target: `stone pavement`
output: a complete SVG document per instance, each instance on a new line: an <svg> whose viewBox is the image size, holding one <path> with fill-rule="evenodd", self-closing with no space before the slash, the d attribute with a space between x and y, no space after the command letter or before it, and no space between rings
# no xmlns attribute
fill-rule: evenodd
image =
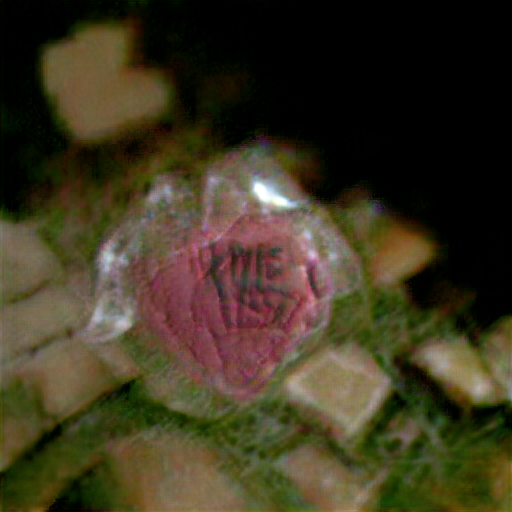
<svg viewBox="0 0 512 512"><path fill-rule="evenodd" d="M3 299L1 312L2 428L0 469L3 470L28 449L45 433L70 416L82 410L101 395L114 389L137 374L137 367L116 347L102 348L95 353L74 335L88 319L89 310L87 302L88 289L78 290L73 276L64 277L64 270L56 257L35 233L35 228L23 224L17 225L2 221L0 227L1 258L2 266L1 293Z"/></svg>

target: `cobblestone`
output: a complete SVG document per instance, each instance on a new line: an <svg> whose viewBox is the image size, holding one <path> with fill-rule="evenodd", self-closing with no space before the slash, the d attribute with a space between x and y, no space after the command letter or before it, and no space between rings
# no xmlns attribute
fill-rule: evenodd
<svg viewBox="0 0 512 512"><path fill-rule="evenodd" d="M238 511L247 509L246 498L238 486L219 470L216 454L204 446L199 445L176 434L166 434L155 431L146 433L146 437L122 440L110 446L110 466L119 490L121 502L126 506L145 511Z"/></svg>
<svg viewBox="0 0 512 512"><path fill-rule="evenodd" d="M428 265L435 257L436 243L421 231L415 228L401 224L393 220L389 220L378 231L372 242L376 251L372 260L371 271L375 285L394 285L416 274Z"/></svg>
<svg viewBox="0 0 512 512"><path fill-rule="evenodd" d="M49 416L59 421L73 414L82 409L102 394L111 390L120 385L127 375L120 381L116 378L106 365L76 338L57 340L39 351L34 357L20 365L16 370L16 374L39 393L44 411Z"/></svg>
<svg viewBox="0 0 512 512"><path fill-rule="evenodd" d="M377 365L371 355L356 343L348 343L337 349L327 349L314 356L285 381L285 391L291 400L312 410L331 427L333 435L342 442L362 433L369 422L392 392L391 380Z"/></svg>
<svg viewBox="0 0 512 512"><path fill-rule="evenodd" d="M42 65L43 80L46 91L55 102L60 115L69 127L73 136L80 141L93 142L114 135L127 124L136 126L146 119L154 120L160 116L168 105L170 86L164 82L162 74L156 70L140 69L130 69L127 64L131 57L134 31L126 25L101 25L90 26L76 33L74 37L46 47L43 52Z"/></svg>
<svg viewBox="0 0 512 512"><path fill-rule="evenodd" d="M466 339L462 338L448 341L442 340L433 340L420 347L413 357L414 362L442 385L450 397L462 405L470 404L475 406L486 405L494 405L502 402L505 398L505 392L486 369L478 353L469 344Z"/></svg>
<svg viewBox="0 0 512 512"><path fill-rule="evenodd" d="M0 225L0 263L1 267L0 292L0 300L2 305L7 303L19 297L33 292L46 283L63 277L63 270L58 259L37 235L34 229L27 224L21 223L17 224L1 220Z"/></svg>
<svg viewBox="0 0 512 512"><path fill-rule="evenodd" d="M66 338L58 340L41 349L33 356L27 356L4 368L2 375L2 407L1 422L2 426L0 471L5 469L20 455L31 446L47 431L54 427L58 422L83 409L100 396L133 378L138 374L138 369L131 359L116 346L101 347L100 353L93 353L77 339Z"/></svg>
<svg viewBox="0 0 512 512"><path fill-rule="evenodd" d="M0 472L10 465L29 447L34 444L37 440L50 425L48 419L44 417L38 398L23 382L3 372L2 377L1 405L2 409L0 416Z"/></svg>
<svg viewBox="0 0 512 512"><path fill-rule="evenodd" d="M384 211L381 204L377 201L370 199L371 193L362 187L358 187L341 195L338 199L338 204L343 207L346 214L350 221L350 226L354 237L360 242L364 244L370 264L370 273L376 286L396 286L428 266L436 257L438 245L433 236L429 234L425 228L412 222L408 223Z"/></svg>
<svg viewBox="0 0 512 512"><path fill-rule="evenodd" d="M27 299L7 305L0 312L1 320L3 363L22 353L35 348L44 342L61 336L70 331L76 330L84 321L82 303L64 287L52 285L41 290Z"/></svg>
<svg viewBox="0 0 512 512"><path fill-rule="evenodd" d="M305 445L282 457L277 463L285 474L289 478L300 488L306 500L312 503L321 510L358 512L365 510L369 510L379 485L383 481L384 473L370 480L366 475L358 474L348 468L327 451L317 447Z"/></svg>
<svg viewBox="0 0 512 512"><path fill-rule="evenodd" d="M116 381L120 383L126 382L138 376L141 371L134 361L120 346L112 344L98 345L87 344L87 349L92 353L108 368L109 372Z"/></svg>

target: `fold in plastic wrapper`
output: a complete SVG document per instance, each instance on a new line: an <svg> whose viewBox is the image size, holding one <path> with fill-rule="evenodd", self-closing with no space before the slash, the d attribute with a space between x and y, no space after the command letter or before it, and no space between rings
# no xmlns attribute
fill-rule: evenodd
<svg viewBox="0 0 512 512"><path fill-rule="evenodd" d="M289 175L278 166L273 146L258 144L232 151L207 168L202 176L158 175L143 204L136 205L123 222L102 244L98 252L96 306L84 336L92 343L109 341L119 337L136 324L141 324L157 341L159 350L172 355L192 381L226 397L243 401L258 395L277 372L304 351L330 322L334 294L348 294L361 286L362 278L358 257L324 211L307 197Z"/></svg>

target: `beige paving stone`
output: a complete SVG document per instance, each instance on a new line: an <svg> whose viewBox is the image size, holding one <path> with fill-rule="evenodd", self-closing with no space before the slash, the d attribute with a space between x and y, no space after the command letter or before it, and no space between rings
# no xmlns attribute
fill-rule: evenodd
<svg viewBox="0 0 512 512"><path fill-rule="evenodd" d="M414 363L425 371L442 385L450 397L462 405L491 405L500 403L505 400L505 393L503 389L493 378L484 365L477 351L473 349L465 338L450 340L433 340L421 346L413 356Z"/></svg>
<svg viewBox="0 0 512 512"><path fill-rule="evenodd" d="M13 223L1 220L0 225L0 302L5 304L20 296L33 292L43 284L52 280L63 278L63 269L58 259L37 235L34 228L25 223Z"/></svg>
<svg viewBox="0 0 512 512"><path fill-rule="evenodd" d="M73 137L83 142L94 142L113 135L127 125L137 125L144 120L155 120L168 108L171 88L160 72L156 70L129 68L130 61L134 53L134 39L136 31L127 24L117 24L111 23L85 26L68 39L48 46L43 50L41 67L43 80L46 90L55 103L58 112L69 128Z"/></svg>
<svg viewBox="0 0 512 512"><path fill-rule="evenodd" d="M110 449L110 466L118 489L121 502L126 506L145 511L235 511L246 510L246 499L242 490L222 472L218 469L218 460L216 454L207 448L175 434L162 433L157 431L151 431L135 439L125 439L113 444Z"/></svg>
<svg viewBox="0 0 512 512"><path fill-rule="evenodd" d="M96 345L86 344L88 350L96 356L107 368L110 374L120 383L128 382L140 375L141 371L135 362L120 346L113 344L94 344Z"/></svg>
<svg viewBox="0 0 512 512"><path fill-rule="evenodd" d="M369 510L376 497L379 486L384 480L385 473L371 478L356 473L345 466L330 453L318 447L308 445L304 445L278 460L277 465L301 490L305 499L315 505L320 510L347 512L355 512Z"/></svg>
<svg viewBox="0 0 512 512"><path fill-rule="evenodd" d="M83 307L80 300L73 296L66 288L61 286L51 285L39 291L35 294L24 300L7 305L0 312L0 325L2 341L2 363L7 361L27 350L33 349L45 341L62 336L67 332L75 330L86 321L83 314Z"/></svg>
<svg viewBox="0 0 512 512"><path fill-rule="evenodd" d="M482 354L490 369L494 377L502 386L506 391L508 400L512 400L512 317L506 317L500 321L496 327L486 337L482 349Z"/></svg>
<svg viewBox="0 0 512 512"><path fill-rule="evenodd" d="M307 406L323 420L328 422L333 428L333 435L343 441L362 433L372 418L379 410L392 391L391 380L378 366L371 355L356 343L348 343L336 349L327 349L315 355L286 379L284 389L290 400L299 404Z"/></svg>
<svg viewBox="0 0 512 512"><path fill-rule="evenodd" d="M17 368L16 372L19 377L39 393L43 409L47 415L55 419L60 420L73 414L85 407L104 393L114 389L123 382L118 380L104 363L76 338L65 338L54 342L37 352L34 357L26 361Z"/></svg>
<svg viewBox="0 0 512 512"><path fill-rule="evenodd" d="M336 201L337 205L343 208L350 224L350 230L355 238L364 245L365 251L370 263L370 270L374 283L378 286L399 286L407 279L422 270L434 260L437 254L438 245L433 236L422 226L413 222L409 222L383 210L379 202L371 199L372 193L362 186L357 186L342 194Z"/></svg>
<svg viewBox="0 0 512 512"><path fill-rule="evenodd" d="M71 73L78 73L82 70L95 70L98 76L107 79L127 62L129 55L129 33L126 26L110 23L112 24L97 24L75 33L73 38L62 41L58 44L48 46L43 53L43 69L44 83L48 91L52 93L57 93L66 87L66 81Z"/></svg>
<svg viewBox="0 0 512 512"><path fill-rule="evenodd" d="M408 225L389 219L371 240L376 252L372 260L371 271L375 285L394 285L416 274L432 262L436 254L436 244L433 239L420 229L412 225Z"/></svg>
<svg viewBox="0 0 512 512"><path fill-rule="evenodd" d="M23 452L37 441L45 431L45 424L42 418L38 417L36 412L33 416L18 417L2 414L0 423L2 432L0 452L0 471L4 470L14 462Z"/></svg>

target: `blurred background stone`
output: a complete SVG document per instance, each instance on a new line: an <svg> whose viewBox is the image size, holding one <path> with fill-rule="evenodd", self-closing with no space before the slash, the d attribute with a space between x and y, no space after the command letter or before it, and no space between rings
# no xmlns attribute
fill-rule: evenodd
<svg viewBox="0 0 512 512"><path fill-rule="evenodd" d="M2 411L1 418L2 424L1 469L2 471L26 450L32 447L41 436L72 415L82 411L98 398L137 377L139 371L131 359L117 347L101 347L98 352L89 350L81 341L75 338L64 338L55 341L42 348L35 355L26 355L7 365L2 368L1 397Z"/></svg>
<svg viewBox="0 0 512 512"><path fill-rule="evenodd" d="M44 411L50 417L60 421L84 408L100 396L124 382L123 378L118 381L108 368L77 339L68 338L56 341L40 350L35 356L19 365L16 370L16 375L38 393Z"/></svg>
<svg viewBox="0 0 512 512"><path fill-rule="evenodd" d="M39 399L37 395L37 390L31 389L21 380L3 370L2 375L2 385L0 398L2 409L0 416L0 426L2 434L0 438L0 471L3 471L37 441L43 433L53 426L53 422L45 416Z"/></svg>
<svg viewBox="0 0 512 512"><path fill-rule="evenodd" d="M117 486L116 492L124 506L133 507L143 511L163 510L168 511L231 511L246 510L247 504L245 495L228 476L219 470L218 459L214 452L177 434L160 433L156 430L148 432L145 438L141 436L136 439L126 439L112 444L109 448L109 464Z"/></svg>
<svg viewBox="0 0 512 512"><path fill-rule="evenodd" d="M370 510L378 490L379 485L383 479L383 474L376 477L373 480L346 467L330 453L317 447L304 445L281 458L278 463L286 475L301 489L305 498L316 506L319 510L360 512L366 510Z"/></svg>
<svg viewBox="0 0 512 512"><path fill-rule="evenodd" d="M418 228L413 226L408 226L393 219L381 220L381 227L376 226L377 232L370 238L370 242L375 248L372 264L372 275L376 285L394 285L404 281L422 270L433 261L436 253L436 242Z"/></svg>
<svg viewBox="0 0 512 512"><path fill-rule="evenodd" d="M441 382L448 394L455 400L463 404L469 404L477 406L498 404L504 401L506 397L504 389L497 383L486 369L478 353L471 347L466 339L457 340L434 340L420 347L414 355L413 359L417 365L425 370L435 379Z"/></svg>
<svg viewBox="0 0 512 512"><path fill-rule="evenodd" d="M171 83L166 83L160 71L145 69L130 69L129 65L133 51L135 31L127 25L116 24L104 25L99 24L86 27L79 31L70 39L46 47L42 54L42 67L43 83L51 102L55 104L58 114L70 130L72 137L81 142L97 142L113 136L126 128L141 125L149 120L154 123L167 109L172 108L173 89Z"/></svg>
<svg viewBox="0 0 512 512"><path fill-rule="evenodd" d="M332 429L334 436L343 444L350 439L363 434L368 424L392 392L391 380L376 364L371 354L355 343L348 343L338 348L324 350L314 355L285 380L284 389L289 399L309 409L327 423L327 427Z"/></svg>
<svg viewBox="0 0 512 512"><path fill-rule="evenodd" d="M26 223L14 223L6 221L0 221L0 260L1 264L0 299L2 305L11 301L17 297L29 294L48 282L52 280L62 279L64 274L62 267L58 259L36 233L34 227Z"/></svg>
<svg viewBox="0 0 512 512"><path fill-rule="evenodd" d="M2 358L4 362L47 341L78 329L87 319L83 314L81 302L62 286L50 286L45 288L28 298L8 305L0 310L0 320L2 332Z"/></svg>

